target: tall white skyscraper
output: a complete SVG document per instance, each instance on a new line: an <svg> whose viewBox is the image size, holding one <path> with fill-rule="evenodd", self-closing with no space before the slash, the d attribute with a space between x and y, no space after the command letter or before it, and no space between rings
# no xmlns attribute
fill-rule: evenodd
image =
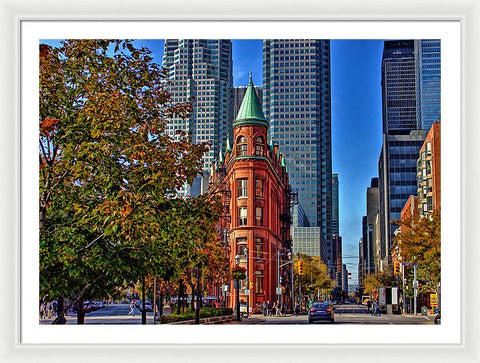
<svg viewBox="0 0 480 363"><path fill-rule="evenodd" d="M213 39L166 39L165 42L162 66L167 70L167 77L170 82L169 89L172 94L172 102L179 102L191 101L193 106L193 111L189 119L174 118L167 129L168 134L174 137L177 130L182 130L186 132L191 132L194 142L211 142L211 148L204 158L204 170L208 171L212 161L217 159L221 147L224 143L228 134L232 135L233 108L232 103L233 74L232 45L231 40Z"/></svg>
<svg viewBox="0 0 480 363"><path fill-rule="evenodd" d="M331 134L331 88L330 65L330 40L280 40L263 40L263 85L264 113L270 124L270 135L274 142L278 143L281 151L285 156L292 188L298 191L298 198L312 226L320 227L323 235L322 257L332 270L334 266L334 261L332 241L332 181Z"/></svg>

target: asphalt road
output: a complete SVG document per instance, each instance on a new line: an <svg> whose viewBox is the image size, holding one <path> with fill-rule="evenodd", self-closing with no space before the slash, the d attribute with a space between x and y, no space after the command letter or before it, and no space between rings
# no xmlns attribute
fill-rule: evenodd
<svg viewBox="0 0 480 363"><path fill-rule="evenodd" d="M434 315L423 316L401 315L389 315L383 314L379 317L375 316L363 305L335 305L335 324L419 324L423 325L428 324L433 325ZM130 309L128 304L115 304L108 305L104 308L86 314L85 320L85 324L141 324L141 312L135 307L135 316L129 315ZM253 315L247 319L243 319L241 323L249 325L256 324L268 325L271 324L309 324L307 315L304 313L298 316L292 315L273 317L265 317L262 315ZM76 314L67 314L67 324L76 324ZM153 312L147 312L147 324L153 324ZM51 324L53 319L40 320L40 324ZM330 324L327 322L316 322L313 324ZM231 323L236 324L236 322Z"/></svg>
<svg viewBox="0 0 480 363"><path fill-rule="evenodd" d="M432 325L434 316L423 316L419 315L415 316L409 315L391 315L381 314L381 316L372 316L372 312L368 311L367 307L362 305L347 304L345 305L335 305L334 316L335 324L381 324L385 325L390 324L397 324ZM260 324L264 325L275 324L309 324L307 315L304 311L300 316L289 315L281 317L265 317L261 315L254 315L249 319L244 319L243 324ZM331 324L328 322L317 321L313 324Z"/></svg>
<svg viewBox="0 0 480 363"><path fill-rule="evenodd" d="M141 324L141 313L139 309L135 308L134 311L135 315L127 315L130 311L129 304L113 304L111 305L106 305L105 308L90 312L85 315L85 324ZM66 315L67 324L76 324L76 313L70 313ZM147 324L153 324L153 312L147 312ZM40 320L40 324L51 324L53 319Z"/></svg>

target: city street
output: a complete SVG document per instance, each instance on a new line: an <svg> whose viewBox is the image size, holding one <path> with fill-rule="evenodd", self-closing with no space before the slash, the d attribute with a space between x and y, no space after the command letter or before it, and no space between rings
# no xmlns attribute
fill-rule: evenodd
<svg viewBox="0 0 480 363"><path fill-rule="evenodd" d="M381 314L381 317L371 315L366 306L353 304L346 305L335 305L335 324L404 324L427 325L433 325L434 315L423 316L419 315L415 316L411 315L391 315ZM141 312L135 308L135 316L128 315L130 309L128 304L115 304L108 305L103 309L87 313L85 319L85 324L141 324ZM255 314L242 320L241 324L251 325L256 324L268 325L273 324L308 324L308 319L305 312L298 316L287 314L286 316L270 317L265 317L259 314ZM76 314L67 314L67 324L72 325L76 324ZM153 324L153 312L147 312L147 324ZM40 320L41 325L51 324L53 319ZM315 322L315 324L329 324L324 322ZM231 322L231 324L239 324L236 322Z"/></svg>
<svg viewBox="0 0 480 363"><path fill-rule="evenodd" d="M353 304L349 304L347 305L335 305L335 324L404 324L427 325L433 325L434 315L424 316L419 315L415 316L411 315L391 315L381 314L381 317L371 315L366 306ZM262 315L254 315L248 319L243 319L242 324L260 324L264 325L275 324L309 324L307 315L304 313L298 316L290 315L275 317L265 317ZM316 322L313 324L330 324L327 322Z"/></svg>
<svg viewBox="0 0 480 363"><path fill-rule="evenodd" d="M111 305L106 305L105 308L90 312L85 315L85 324L141 324L141 313L139 309L135 308L135 316L127 315L130 311L129 304L113 304ZM67 325L76 324L76 313L69 313L66 315ZM147 312L147 324L153 324L153 312ZM44 319L40 320L40 324L50 324L54 319Z"/></svg>

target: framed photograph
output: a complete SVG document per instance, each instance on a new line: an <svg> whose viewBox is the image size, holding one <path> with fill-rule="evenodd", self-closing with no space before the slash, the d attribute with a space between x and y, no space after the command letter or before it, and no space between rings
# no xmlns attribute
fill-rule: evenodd
<svg viewBox="0 0 480 363"><path fill-rule="evenodd" d="M480 273L476 260L480 257L473 228L479 213L476 176L478 171L476 135L480 132L475 116L480 114L478 95L480 54L478 50L480 13L479 5L466 0L445 3L404 1L384 4L380 10L377 3L370 0L360 3L350 0L331 3L302 1L293 5L283 0L273 5L251 1L226 5L219 1L152 4L144 1L120 5L110 0L98 5L91 1L81 1L66 5L57 0L44 4L28 0L6 1L0 7L3 33L7 35L2 43L2 108L5 112L2 137L2 235L2 273L4 309L1 313L0 357L8 363L27 360L46 361L124 361L154 359L169 361L242 361L246 359L267 361L297 361L306 359L390 361L476 361L480 359L477 346L480 317L476 307L479 296L475 277ZM148 40L153 46L158 39L194 39L246 40L277 39L328 39L334 41L358 40L439 39L441 43L442 181L442 320L441 325L377 324L292 325L236 324L187 326L183 325L56 325L38 324L39 266L38 188L39 44L64 39L129 39ZM261 84L262 74L253 74L253 79ZM245 81L249 65L242 64ZM255 290L247 288L249 297ZM261 70L261 59L256 66Z"/></svg>

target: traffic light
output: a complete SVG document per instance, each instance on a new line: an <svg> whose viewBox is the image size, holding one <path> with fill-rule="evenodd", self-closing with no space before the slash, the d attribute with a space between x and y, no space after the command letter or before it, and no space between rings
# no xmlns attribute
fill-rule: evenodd
<svg viewBox="0 0 480 363"><path fill-rule="evenodd" d="M401 273L400 270L400 262L398 261L394 261L394 275L399 275Z"/></svg>
<svg viewBox="0 0 480 363"><path fill-rule="evenodd" d="M299 260L298 265L299 275L304 275L303 264L303 260Z"/></svg>

